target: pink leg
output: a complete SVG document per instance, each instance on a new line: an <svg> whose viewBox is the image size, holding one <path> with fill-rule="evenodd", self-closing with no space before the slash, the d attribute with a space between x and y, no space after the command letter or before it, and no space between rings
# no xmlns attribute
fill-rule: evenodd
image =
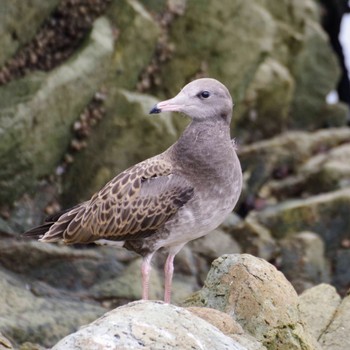
<svg viewBox="0 0 350 350"><path fill-rule="evenodd" d="M173 264L175 255L170 253L167 258L164 269L165 275L165 282L164 301L166 303L170 303L171 299L171 291L174 266Z"/></svg>
<svg viewBox="0 0 350 350"><path fill-rule="evenodd" d="M153 255L154 254L152 254L145 256L143 259L141 270L142 276L142 299L147 300L148 300L149 296L149 281L151 269L151 262Z"/></svg>

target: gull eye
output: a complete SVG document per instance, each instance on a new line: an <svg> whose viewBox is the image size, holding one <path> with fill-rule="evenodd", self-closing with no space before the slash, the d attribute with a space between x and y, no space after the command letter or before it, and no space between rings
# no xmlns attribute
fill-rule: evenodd
<svg viewBox="0 0 350 350"><path fill-rule="evenodd" d="M203 98L208 98L210 96L210 92L208 91L203 91L200 93L200 97Z"/></svg>

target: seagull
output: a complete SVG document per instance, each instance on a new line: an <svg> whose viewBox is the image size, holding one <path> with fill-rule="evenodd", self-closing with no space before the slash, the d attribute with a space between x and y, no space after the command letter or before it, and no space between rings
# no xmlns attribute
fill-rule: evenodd
<svg viewBox="0 0 350 350"><path fill-rule="evenodd" d="M191 81L175 97L158 103L150 110L150 114L157 114L165 111L180 112L189 117L191 122L177 141L162 153L134 165L113 178L87 201L48 217L43 224L24 233L25 236L36 238L43 242L53 242L62 241L67 244L81 244L94 242L98 244L113 243L140 254L143 258L141 270L142 278L142 298L148 300L152 256L160 249L164 249L168 254L165 264L164 299L165 303L171 303L171 291L175 256L187 242L202 237L219 226L234 208L239 198L242 187L242 174L240 162L237 156L235 143L230 136L230 126L233 105L231 96L227 88L217 80L208 77Z"/></svg>

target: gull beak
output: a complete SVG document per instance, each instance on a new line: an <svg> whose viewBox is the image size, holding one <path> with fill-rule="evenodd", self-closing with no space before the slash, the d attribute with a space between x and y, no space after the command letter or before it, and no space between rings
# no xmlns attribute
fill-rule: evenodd
<svg viewBox="0 0 350 350"><path fill-rule="evenodd" d="M182 110L183 104L181 100L182 100L183 96L179 93L178 95L171 99L166 100L158 103L151 109L149 113L152 114L156 114L167 111L169 112L173 111L177 112L181 112Z"/></svg>

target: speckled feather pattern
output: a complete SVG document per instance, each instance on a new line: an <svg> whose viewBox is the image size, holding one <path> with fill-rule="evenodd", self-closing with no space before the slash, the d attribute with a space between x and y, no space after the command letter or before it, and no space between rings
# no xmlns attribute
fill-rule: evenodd
<svg viewBox="0 0 350 350"><path fill-rule="evenodd" d="M146 236L157 230L187 202L193 195L193 188L189 182L179 176L172 174L172 164L161 155L142 162L126 170L117 176L108 183L88 201L81 204L66 212L61 216L56 215L57 222L49 221L46 225L51 224L51 226L41 239L41 241L51 242L63 239L65 243L89 243L100 239L121 240L132 240Z"/></svg>

